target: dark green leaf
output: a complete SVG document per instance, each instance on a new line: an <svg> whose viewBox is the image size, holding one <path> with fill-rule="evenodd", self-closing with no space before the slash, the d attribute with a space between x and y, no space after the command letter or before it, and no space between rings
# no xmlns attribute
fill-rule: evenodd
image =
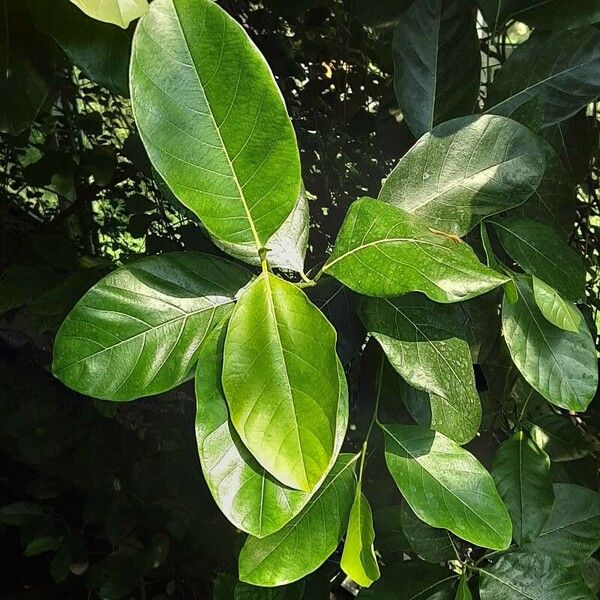
<svg viewBox="0 0 600 600"><path fill-rule="evenodd" d="M155 0L137 28L134 38L130 76L132 101L136 122L152 163L180 201L197 215L212 234L225 242L237 244L254 243L258 249L280 228L294 207L300 192L300 165L295 136L281 96L267 63L239 24L212 0L201 0L191 3L184 0Z"/></svg>
<svg viewBox="0 0 600 600"><path fill-rule="evenodd" d="M243 582L238 582L236 586L234 596L232 600L301 600L303 596L305 584L302 581L286 586L271 588L264 588L250 585Z"/></svg>
<svg viewBox="0 0 600 600"><path fill-rule="evenodd" d="M53 373L71 388L96 398L119 401L129 400L166 391L191 377L198 349L204 338L213 326L231 313L236 294L252 278L249 272L231 262L204 254L185 252L144 258L114 271L99 282L80 300L61 326L55 342L53 364Z"/></svg>
<svg viewBox="0 0 600 600"><path fill-rule="evenodd" d="M455 119L439 125L419 140L400 161L383 184L379 199L399 207L410 213L424 218L429 227L461 236L465 235L484 218L520 205L530 197L540 182L544 171L544 156L536 137L529 129L511 119L480 115Z"/></svg>
<svg viewBox="0 0 600 600"><path fill-rule="evenodd" d="M42 506L38 504L27 502L18 502L12 504L6 505L0 508L0 522L9 525L16 525L21 526L31 519L38 517L43 517L47 515L46 509Z"/></svg>
<svg viewBox="0 0 600 600"><path fill-rule="evenodd" d="M458 536L477 545L489 548L504 549L509 546L512 538L512 527L509 515L496 489L492 478L475 457L442 434L418 426L404 425L382 425L385 436L386 449L385 454L388 467L401 492L416 515L430 526L447 529Z"/></svg>
<svg viewBox="0 0 600 600"><path fill-rule="evenodd" d="M504 283L508 279L481 264L469 246L430 231L423 221L399 208L377 200L365 198L353 202L345 219L335 244L333 252L323 270L327 272L358 293L372 296L389 297L397 296L413 291L421 291L434 301L444 303L462 301L482 294Z"/></svg>
<svg viewBox="0 0 600 600"><path fill-rule="evenodd" d="M438 563L447 561L456 558L456 554L450 534L446 529L433 528L428 525L418 518L407 504L402 504L401 517L402 529L412 549L416 553L424 560L433 563Z"/></svg>
<svg viewBox="0 0 600 600"><path fill-rule="evenodd" d="M513 523L513 538L520 545L537 537L541 532L553 506L554 496L550 471L550 458L524 431L519 431L501 445L497 452L491 472L499 493L508 509Z"/></svg>
<svg viewBox="0 0 600 600"><path fill-rule="evenodd" d="M581 433L567 415L547 414L535 421L531 428L531 435L536 444L548 454L553 462L562 462L575 460L589 455L589 449Z"/></svg>
<svg viewBox="0 0 600 600"><path fill-rule="evenodd" d="M526 7L514 15L517 20L524 22L531 27L541 30L555 30L574 29L595 23L600 22L600 0L546 0L537 2L530 8Z"/></svg>
<svg viewBox="0 0 600 600"><path fill-rule="evenodd" d="M455 600L472 600L472 595L468 585L468 579L465 571L462 575L461 575L456 595Z"/></svg>
<svg viewBox="0 0 600 600"><path fill-rule="evenodd" d="M53 578L56 583L61 583L67 578L72 562L71 550L68 544L63 543L55 555L50 564L50 572Z"/></svg>
<svg viewBox="0 0 600 600"><path fill-rule="evenodd" d="M32 541L28 543L24 551L24 555L29 557L36 556L45 552L56 549L60 544L63 539L52 536L42 536L32 540Z"/></svg>

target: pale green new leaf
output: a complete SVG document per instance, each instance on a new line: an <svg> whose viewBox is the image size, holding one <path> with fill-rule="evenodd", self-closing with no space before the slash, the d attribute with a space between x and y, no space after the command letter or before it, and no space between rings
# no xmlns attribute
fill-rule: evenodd
<svg viewBox="0 0 600 600"><path fill-rule="evenodd" d="M322 480L330 464L334 452L339 390L337 371L336 334L334 328L299 288L265 272L242 295L231 318L225 343L222 382L232 421L243 442L260 464L283 484L307 492L312 491Z"/></svg>
<svg viewBox="0 0 600 600"><path fill-rule="evenodd" d="M356 456L341 454L323 483L300 514L282 529L264 538L249 537L242 548L239 558L239 575L241 580L256 585L272 587L296 581L312 572L322 565L335 550L344 534L356 489L356 482L354 471Z"/></svg>
<svg viewBox="0 0 600 600"><path fill-rule="evenodd" d="M460 578L455 600L472 600L472 595L468 585L468 579L465 571Z"/></svg>
<svg viewBox="0 0 600 600"><path fill-rule="evenodd" d="M375 534L371 509L367 499L361 491L360 486L357 486L357 491L351 509L340 567L349 577L363 588L367 588L381 576L374 550L374 545Z"/></svg>
<svg viewBox="0 0 600 600"><path fill-rule="evenodd" d="M461 236L465 235L486 217L512 208L525 202L537 188L544 171L544 156L536 137L529 129L513 120L496 116L480 115L455 119L439 125L419 140L401 159L384 183L379 196L380 200L390 203L412 214L422 217L429 227Z"/></svg>
<svg viewBox="0 0 600 600"><path fill-rule="evenodd" d="M554 491L555 499L551 514L545 524L541 534L524 548L529 552L550 556L557 560L561 565L568 566L582 561L592 555L600 546L600 496L597 492L581 486L566 484L554 484Z"/></svg>
<svg viewBox="0 0 600 600"><path fill-rule="evenodd" d="M409 385L434 395L436 400L431 402L431 426L460 444L468 442L476 435L481 421L481 407L475 384L470 347L464 336L461 320L463 314L459 305L440 305L419 294L412 294L393 300L369 298L362 301L359 307L359 315L368 332L379 342L392 365Z"/></svg>
<svg viewBox="0 0 600 600"><path fill-rule="evenodd" d="M53 374L74 390L99 399L124 401L167 391L191 377L200 345L213 326L232 312L236 294L251 280L251 273L232 262L209 255L191 252L178 252L140 259L110 273L85 294L69 314L59 330L55 341L52 366Z"/></svg>
<svg viewBox="0 0 600 600"><path fill-rule="evenodd" d="M201 466L209 488L219 508L236 527L256 537L264 537L278 530L295 517L311 498L311 494L284 486L267 473L255 460L242 442L229 420L226 401L222 391L221 376L223 360L222 354L227 325L224 321L221 327L214 329L203 345L198 356L195 385L197 402L196 435ZM337 420L334 459L338 454L345 437L348 419L348 390L343 369L338 361L338 372L340 391Z"/></svg>
<svg viewBox="0 0 600 600"><path fill-rule="evenodd" d="M396 96L404 117L414 135L418 137L429 131L437 124L455 117L473 114L479 89L481 57L474 13L466 3L441 0L417 0L403 13L394 32L392 51L394 60L394 85Z"/></svg>
<svg viewBox="0 0 600 600"><path fill-rule="evenodd" d="M401 209L381 201L363 197L352 204L339 233L332 253L323 270L331 275L356 292L370 296L385 297L395 297L413 291L421 291L434 301L445 303L462 301L485 293L503 284L508 279L480 263L469 245L430 231L425 222Z"/></svg>
<svg viewBox="0 0 600 600"><path fill-rule="evenodd" d="M513 538L520 545L537 537L540 533L551 512L554 500L549 457L525 432L519 431L501 445L497 451L491 473L494 479L499 493L507 507L513 523Z"/></svg>
<svg viewBox="0 0 600 600"><path fill-rule="evenodd" d="M502 331L513 361L527 382L550 402L562 408L579 412L585 411L595 394L598 382L598 368L595 345L586 324L582 322L577 333L563 330L550 323L543 315L536 304L530 281L527 277L518 277L516 281L519 292L519 300L514 305L504 300L502 310Z"/></svg>
<svg viewBox="0 0 600 600"><path fill-rule="evenodd" d="M70 0L89 16L100 21L117 25L125 30L129 26L130 22L142 16L148 9L148 0Z"/></svg>
<svg viewBox="0 0 600 600"><path fill-rule="evenodd" d="M474 456L440 433L414 425L381 425L385 436L385 456L388 467L403 496L417 516L432 527L445 528L460 537L479 546L495 549L506 549L512 540L512 527L509 514L498 493L491 476Z"/></svg>
<svg viewBox="0 0 600 600"><path fill-rule="evenodd" d="M582 319L582 316L578 309L571 303L567 301L553 288L533 275L532 280L532 284L535 301L544 316L549 322L566 331L577 332Z"/></svg>
<svg viewBox="0 0 600 600"><path fill-rule="evenodd" d="M518 217L511 217L505 219L494 221L495 230L504 249L525 271L537 277L555 289L566 298L574 302L582 299L585 295L585 279L586 273L581 254L568 245L555 230L548 226L530 219Z"/></svg>
<svg viewBox="0 0 600 600"><path fill-rule="evenodd" d="M585 584L577 572L570 569L565 569L550 557L521 552L507 554L501 557L493 565L482 568L480 574L480 592L481 600L594 600L595 596Z"/></svg>
<svg viewBox="0 0 600 600"><path fill-rule="evenodd" d="M299 155L294 132L281 95L266 61L240 25L212 0L154 0L149 11L139 23L134 38L130 73L131 96L136 123L153 165L180 201L200 218L210 233L228 243L261 246L280 228L297 203L301 184Z"/></svg>
<svg viewBox="0 0 600 600"><path fill-rule="evenodd" d="M591 26L563 32L536 33L514 51L499 71L494 81L489 87L486 113L509 116L522 108L526 111L519 116L528 122L549 126L568 118L597 98L600 93L600 32Z"/></svg>

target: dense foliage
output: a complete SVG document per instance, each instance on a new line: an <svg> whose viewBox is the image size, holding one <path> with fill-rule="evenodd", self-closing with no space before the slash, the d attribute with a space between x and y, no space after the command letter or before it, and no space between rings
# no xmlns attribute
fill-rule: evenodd
<svg viewBox="0 0 600 600"><path fill-rule="evenodd" d="M386 599L584 600L600 593L600 533L598 383L600 256L596 102L600 95L600 5L595 1L510 2L501 0L334 1L90 0L2 0L0 129L3 133L0 282L0 438L4 467L0 533L11 551L7 593L20 597L280 599L351 597Z"/></svg>

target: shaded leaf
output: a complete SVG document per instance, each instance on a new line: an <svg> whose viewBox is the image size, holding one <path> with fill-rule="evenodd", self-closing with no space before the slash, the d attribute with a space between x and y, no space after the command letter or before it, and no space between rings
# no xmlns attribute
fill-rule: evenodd
<svg viewBox="0 0 600 600"><path fill-rule="evenodd" d="M535 443L547 453L553 462L561 462L570 461L585 457L589 454L589 449L581 433L573 423L568 416L553 414L548 414L542 416L532 424L530 434Z"/></svg>

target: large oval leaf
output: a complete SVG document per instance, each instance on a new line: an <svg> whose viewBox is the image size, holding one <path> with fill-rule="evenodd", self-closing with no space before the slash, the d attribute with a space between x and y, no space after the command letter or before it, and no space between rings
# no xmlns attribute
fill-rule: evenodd
<svg viewBox="0 0 600 600"><path fill-rule="evenodd" d="M331 325L300 289L268 273L263 273L242 295L232 316L226 338L222 381L233 424L244 443L262 466L285 485L308 492L312 491L322 479L329 466L334 450L339 391L336 350L336 333Z"/></svg>
<svg viewBox="0 0 600 600"><path fill-rule="evenodd" d="M439 305L418 294L412 294L398 299L366 299L360 304L359 313L365 327L378 341L393 366L411 386L435 395L436 401L431 403L431 426L461 444L468 442L476 435L481 421L481 407L475 384L470 348L461 331L461 311L458 305Z"/></svg>
<svg viewBox="0 0 600 600"><path fill-rule="evenodd" d="M403 14L394 32L393 45L394 71L394 86L397 99L406 121L414 135L418 137L431 130L435 125L452 118L472 114L476 103L479 90L481 59L474 12L466 3L441 0L417 0Z"/></svg>
<svg viewBox="0 0 600 600"><path fill-rule="evenodd" d="M578 332L565 331L551 324L542 314L536 303L529 279L525 277L518 277L516 281L519 292L519 300L512 305L505 297L502 308L502 324L503 334L513 360L527 382L549 401L562 408L575 411L585 411L595 394L598 383L598 365L595 346L586 324L582 322Z"/></svg>
<svg viewBox="0 0 600 600"><path fill-rule="evenodd" d="M576 571L564 569L550 557L523 553L511 553L503 556L491 566L481 569L480 576L480 592L481 600L593 600L595 596Z"/></svg>
<svg viewBox="0 0 600 600"><path fill-rule="evenodd" d="M142 16L148 9L148 0L71 0L71 2L77 6L85 13L89 16L100 21L117 25L125 30L129 26L130 22Z"/></svg>
<svg viewBox="0 0 600 600"><path fill-rule="evenodd" d="M222 354L227 324L223 323L221 327L215 328L204 343L199 353L195 384L197 404L196 425L196 435L201 466L207 483L216 503L228 519L238 528L256 537L264 537L280 529L298 514L310 499L312 494L283 486L258 464L244 445L229 420L226 401L222 390L221 377L223 359ZM338 409L334 457L338 454L345 437L348 419L348 389L343 369L338 362L340 394Z"/></svg>
<svg viewBox="0 0 600 600"><path fill-rule="evenodd" d="M494 221L494 226L499 239L506 252L527 272L537 277L556 289L566 298L575 302L585 297L585 281L586 273L581 254L572 248L550 227L530 219L518 217L512 217Z"/></svg>
<svg viewBox="0 0 600 600"><path fill-rule="evenodd" d="M425 135L407 152L384 182L379 199L397 206L412 214L423 217L430 227L462 236L466 234L485 217L509 209L525 202L538 186L544 171L544 157L535 135L527 128L513 120L494 116L475 116L450 120L434 128L431 133Z"/></svg>
<svg viewBox="0 0 600 600"><path fill-rule="evenodd" d="M600 32L591 26L570 31L549 33L537 33L515 50L503 65L489 89L486 112L508 116L520 109L518 118L543 126L551 125L568 118L597 98L600 93Z"/></svg>
<svg viewBox="0 0 600 600"><path fill-rule="evenodd" d="M498 449L491 472L498 490L510 513L513 525L513 537L517 543L521 544L537 537L541 532L552 509L554 498L550 468L550 458L526 433L520 431L504 442Z"/></svg>
<svg viewBox="0 0 600 600"><path fill-rule="evenodd" d="M144 258L118 269L101 280L77 303L60 328L54 345L53 372L65 384L79 392L100 399L123 401L159 393L172 388L191 376L200 344L213 326L232 312L236 293L252 279L249 272L229 261L203 254L186 252Z"/></svg>
<svg viewBox="0 0 600 600"><path fill-rule="evenodd" d="M137 28L134 40L130 75L132 103L136 122L152 163L180 201L197 215L212 234L226 242L237 244L254 243L259 249L279 229L294 207L300 191L300 165L295 136L281 96L267 63L242 28L212 0L155 0Z"/></svg>
<svg viewBox="0 0 600 600"><path fill-rule="evenodd" d="M239 577L243 581L257 585L270 587L286 584L300 579L318 568L335 550L345 532L356 488L354 469L356 457L348 454L341 454L323 483L302 512L291 522L282 529L271 535L261 539L249 537L243 547L239 557Z"/></svg>
<svg viewBox="0 0 600 600"><path fill-rule="evenodd" d="M527 551L551 556L563 565L573 565L582 561L593 554L600 546L600 496L597 492L581 486L566 484L555 484L554 489L555 500L550 516L546 522L540 535L525 548Z"/></svg>
<svg viewBox="0 0 600 600"><path fill-rule="evenodd" d="M479 546L496 549L505 549L510 545L512 537L512 526L508 512L497 491L491 476L474 456L440 433L414 425L381 425L385 438L385 456L388 467L403 496L417 516L432 527L445 528L458 536Z"/></svg>
<svg viewBox="0 0 600 600"><path fill-rule="evenodd" d="M362 198L352 204L339 233L331 256L323 269L356 292L367 295L381 297L394 297L413 291L421 291L434 301L444 303L461 301L484 293L505 283L507 279L481 263L468 245L429 230L423 221L399 208L377 200Z"/></svg>

